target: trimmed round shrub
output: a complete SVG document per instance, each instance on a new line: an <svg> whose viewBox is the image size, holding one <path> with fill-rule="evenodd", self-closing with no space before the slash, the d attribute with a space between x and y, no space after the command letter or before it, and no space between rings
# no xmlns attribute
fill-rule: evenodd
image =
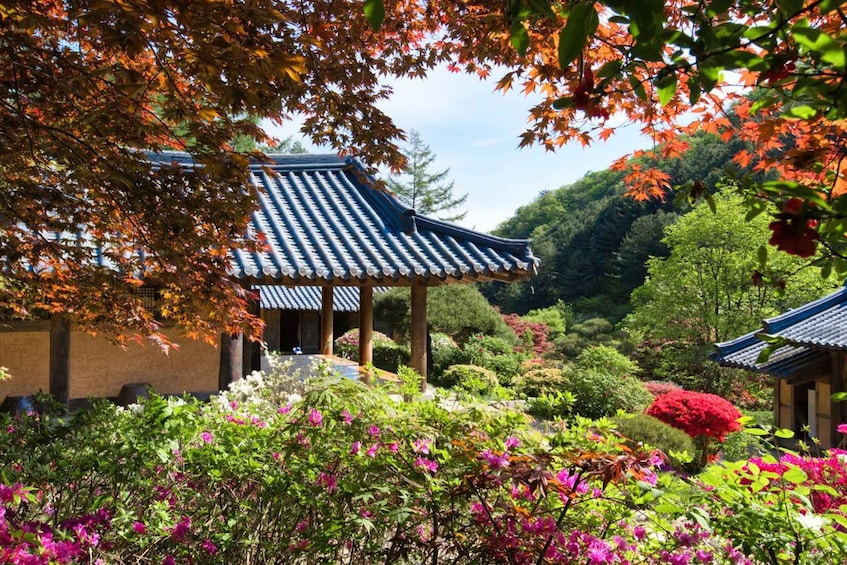
<svg viewBox="0 0 847 565"><path fill-rule="evenodd" d="M653 400L652 396L635 377L621 376L595 369L584 369L577 367L573 367L565 371L565 389L577 397L572 411L576 414L594 419L615 414L619 410L635 413L642 412L648 407Z"/></svg>
<svg viewBox="0 0 847 565"><path fill-rule="evenodd" d="M373 365L379 368L390 372L397 373L399 365L409 365L411 357L409 347L387 340L374 341L373 350Z"/></svg>
<svg viewBox="0 0 847 565"><path fill-rule="evenodd" d="M674 452L678 453L685 452L692 458L696 456L696 447L692 438L682 431L671 426L652 416L644 414L627 414L613 419L617 431L625 437L653 448L659 449L669 457ZM672 458L672 463L676 466L684 464L684 460L674 461Z"/></svg>
<svg viewBox="0 0 847 565"><path fill-rule="evenodd" d="M692 437L704 436L719 441L723 441L727 434L740 430L741 426L737 421L742 415L729 401L717 395L683 390L676 390L657 398L646 412L651 415L674 427L683 431Z"/></svg>
<svg viewBox="0 0 847 565"><path fill-rule="evenodd" d="M576 365L583 369L591 369L618 376L628 375L632 376L638 373L639 369L638 365L627 357L612 347L602 345L590 347L582 351L576 359Z"/></svg>
<svg viewBox="0 0 847 565"><path fill-rule="evenodd" d="M427 377L434 383L444 386L441 382L443 373L451 366L456 365L471 364L471 356L461 348L455 347L445 347L437 348L433 347L432 354L432 374Z"/></svg>
<svg viewBox="0 0 847 565"><path fill-rule="evenodd" d="M444 373L441 380L443 386L459 388L468 392L479 394L484 394L491 391L499 384L495 373L487 368L474 365L455 365L448 368Z"/></svg>
<svg viewBox="0 0 847 565"><path fill-rule="evenodd" d="M528 396L536 397L543 393L563 390L565 383L565 377L560 369L548 368L538 368L526 372L513 382L513 386Z"/></svg>

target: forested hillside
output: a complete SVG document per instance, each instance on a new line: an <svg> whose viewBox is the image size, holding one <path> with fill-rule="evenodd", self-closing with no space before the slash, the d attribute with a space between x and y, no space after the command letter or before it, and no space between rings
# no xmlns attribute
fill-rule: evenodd
<svg viewBox="0 0 847 565"><path fill-rule="evenodd" d="M579 318L601 317L614 321L620 320L630 310L629 299L631 292L643 282L646 272L645 261L652 256L667 256L668 250L661 241L664 228L688 209L673 206L672 198L639 202L623 196L622 172L602 171L588 174L573 184L540 194L534 201L518 209L514 216L499 226L495 233L502 237L533 238L533 250L543 260L538 276L528 282L519 284L489 284L482 289L490 301L506 312L524 313L531 309L547 307L562 301L569 304ZM689 151L683 157L658 163L658 168L670 175L672 184L676 186L699 180L710 192L728 172L739 173L738 167L732 163L732 158L744 145L740 140L725 142L715 136L703 134L693 137Z"/></svg>

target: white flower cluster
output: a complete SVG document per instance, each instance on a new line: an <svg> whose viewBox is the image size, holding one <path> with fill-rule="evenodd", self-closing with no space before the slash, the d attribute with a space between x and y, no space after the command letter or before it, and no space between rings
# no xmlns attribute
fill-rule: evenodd
<svg viewBox="0 0 847 565"><path fill-rule="evenodd" d="M228 411L234 406L249 406L251 412L258 415L276 412L279 407L299 401L307 388L306 380L301 376L299 371L292 370L292 362L284 360L281 356L271 354L263 361L264 371L255 371L243 378L230 384L228 390L221 392L215 399L221 409Z"/></svg>

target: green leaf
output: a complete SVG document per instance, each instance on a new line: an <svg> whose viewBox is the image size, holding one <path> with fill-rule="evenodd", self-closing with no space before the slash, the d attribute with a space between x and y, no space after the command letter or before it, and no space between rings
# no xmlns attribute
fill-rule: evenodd
<svg viewBox="0 0 847 565"><path fill-rule="evenodd" d="M571 97L561 97L554 101L552 105L554 109L561 110L568 108L573 107L573 101Z"/></svg>
<svg viewBox="0 0 847 565"><path fill-rule="evenodd" d="M766 245L760 245L757 251L757 255L758 259L760 265L764 265L767 263L768 253L768 249Z"/></svg>
<svg viewBox="0 0 847 565"><path fill-rule="evenodd" d="M667 77L663 77L657 84L658 94L660 103L663 107L672 99L676 92L677 84L677 78L675 73L670 73Z"/></svg>
<svg viewBox="0 0 847 565"><path fill-rule="evenodd" d="M644 101L647 97L645 89L643 85L640 80L634 75L629 75L628 80L634 92L640 100Z"/></svg>
<svg viewBox="0 0 847 565"><path fill-rule="evenodd" d="M793 438L795 434L792 430L783 428L778 428L774 431L774 435L778 438L787 439Z"/></svg>
<svg viewBox="0 0 847 565"><path fill-rule="evenodd" d="M364 5L364 13L372 29L375 31L379 30L385 18L385 9L383 0L365 0Z"/></svg>
<svg viewBox="0 0 847 565"><path fill-rule="evenodd" d="M831 395L831 401L834 402L842 402L846 400L847 400L847 392L839 392Z"/></svg>
<svg viewBox="0 0 847 565"><path fill-rule="evenodd" d="M793 467L788 470L784 472L782 476L784 480L796 484L800 484L806 481L808 478L805 472L800 469L796 467Z"/></svg>
<svg viewBox="0 0 847 565"><path fill-rule="evenodd" d="M622 60L613 60L603 65L595 74L599 78L606 78L620 73L622 66Z"/></svg>
<svg viewBox="0 0 847 565"><path fill-rule="evenodd" d="M689 102L692 106L696 104L699 100L702 92L699 83L695 81L690 81L688 85L689 87Z"/></svg>
<svg viewBox="0 0 847 565"><path fill-rule="evenodd" d="M594 34L599 25L599 17L592 4L580 3L573 7L567 19L565 27L560 31L559 36L558 56L560 68L564 70L579 56L586 45L590 36Z"/></svg>
<svg viewBox="0 0 847 565"><path fill-rule="evenodd" d="M546 18L554 20L556 19L556 15L546 0L528 0L528 4L533 13L540 15Z"/></svg>
<svg viewBox="0 0 847 565"><path fill-rule="evenodd" d="M800 106L792 106L782 114L783 117L790 118L794 118L804 120L809 120L813 118L817 115L818 111L809 106L802 105Z"/></svg>
<svg viewBox="0 0 847 565"><path fill-rule="evenodd" d="M820 10L821 14L825 14L838 8L842 5L843 0L824 0L819 3L818 9Z"/></svg>
<svg viewBox="0 0 847 565"><path fill-rule="evenodd" d="M822 61L829 63L841 71L845 68L845 55L842 46L835 40L825 33L817 29L803 26L797 24L792 29L792 34L797 43L804 47L809 51L819 54Z"/></svg>
<svg viewBox="0 0 847 565"><path fill-rule="evenodd" d="M713 214L717 214L717 209L715 201L712 195L707 193L705 196L705 199L710 209Z"/></svg>
<svg viewBox="0 0 847 565"><path fill-rule="evenodd" d="M521 55L525 55L529 45L529 35L525 26L520 21L516 21L512 24L511 29L510 42L517 52Z"/></svg>
<svg viewBox="0 0 847 565"><path fill-rule="evenodd" d="M751 428L745 428L742 432L751 435L758 436L762 436L769 435L767 431L757 427Z"/></svg>

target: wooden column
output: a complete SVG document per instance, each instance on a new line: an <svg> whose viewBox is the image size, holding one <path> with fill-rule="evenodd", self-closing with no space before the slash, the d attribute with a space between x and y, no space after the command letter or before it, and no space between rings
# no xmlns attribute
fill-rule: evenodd
<svg viewBox="0 0 847 565"><path fill-rule="evenodd" d="M225 390L229 384L242 378L243 374L243 338L242 334L231 335L225 333L221 335L220 346L219 390Z"/></svg>
<svg viewBox="0 0 847 565"><path fill-rule="evenodd" d="M333 287L327 286L322 288L321 323L321 354L326 355L333 355L333 317L334 313L333 296Z"/></svg>
<svg viewBox="0 0 847 565"><path fill-rule="evenodd" d="M243 353L242 351L242 376L250 374L252 371L261 369L261 343L244 337L242 340ZM256 317L260 317L260 307L258 301L252 299L248 305L248 309L251 315Z"/></svg>
<svg viewBox="0 0 847 565"><path fill-rule="evenodd" d="M364 366L369 363L373 362L373 287L361 287L359 294L360 298L359 317L359 365Z"/></svg>
<svg viewBox="0 0 847 565"><path fill-rule="evenodd" d="M832 367L830 377L830 395L847 392L847 383L845 380L847 357L842 351L830 352ZM834 447L842 441L842 436L837 430L838 425L847 421L847 401L830 402L830 435L833 445L823 447Z"/></svg>
<svg viewBox="0 0 847 565"><path fill-rule="evenodd" d="M70 317L66 314L51 314L50 332L49 371L50 394L58 401L66 405L69 403L70 347Z"/></svg>
<svg viewBox="0 0 847 565"><path fill-rule="evenodd" d="M412 369L416 371L423 377L421 383L421 390L426 390L427 367L427 326L426 303L426 286L419 283L414 283L411 289L411 359L410 364Z"/></svg>

